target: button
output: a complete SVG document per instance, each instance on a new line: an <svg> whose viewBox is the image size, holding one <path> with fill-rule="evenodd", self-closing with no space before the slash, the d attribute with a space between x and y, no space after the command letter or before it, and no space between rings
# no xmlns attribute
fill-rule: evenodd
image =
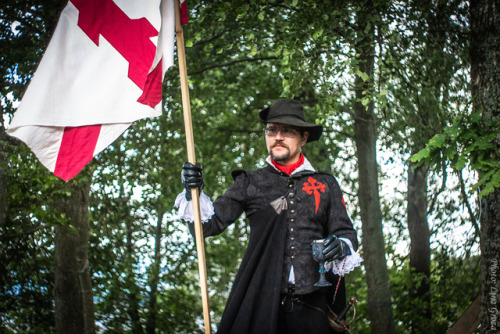
<svg viewBox="0 0 500 334"><path fill-rule="evenodd" d="M290 230L292 232L294 232L293 226Z"/></svg>
<svg viewBox="0 0 500 334"><path fill-rule="evenodd" d="M290 200L290 204L293 205L294 203L293 199L291 202Z"/></svg>
<svg viewBox="0 0 500 334"><path fill-rule="evenodd" d="M294 195L294 193L290 193L289 196L289 197L293 197Z"/></svg>
<svg viewBox="0 0 500 334"><path fill-rule="evenodd" d="M295 213L295 210L293 209L289 212L294 213Z"/></svg>
<svg viewBox="0 0 500 334"><path fill-rule="evenodd" d="M293 218L291 218L290 221L293 222L296 220Z"/></svg>
<svg viewBox="0 0 500 334"><path fill-rule="evenodd" d="M290 239L293 241L296 239L293 237Z"/></svg>
<svg viewBox="0 0 500 334"><path fill-rule="evenodd" d="M292 188L293 186L294 185L290 183L288 186L290 187L288 188Z"/></svg>
<svg viewBox="0 0 500 334"><path fill-rule="evenodd" d="M291 246L292 251L294 248L295 250L295 246Z"/></svg>
<svg viewBox="0 0 500 334"><path fill-rule="evenodd" d="M295 259L295 256L293 255L292 254L291 259Z"/></svg>

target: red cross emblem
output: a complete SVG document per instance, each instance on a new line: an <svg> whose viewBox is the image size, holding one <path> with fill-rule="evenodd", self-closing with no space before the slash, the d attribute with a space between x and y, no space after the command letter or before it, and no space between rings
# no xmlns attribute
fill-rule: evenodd
<svg viewBox="0 0 500 334"><path fill-rule="evenodd" d="M144 92L137 102L154 107L161 101L161 87L162 83L161 72L161 63L148 75L156 53L156 47L151 40L152 37L158 36L158 32L152 24L145 18L132 19L112 0L71 0L72 4L79 10L78 25L89 38L99 47L99 35L106 39L129 63L128 77Z"/></svg>
<svg viewBox="0 0 500 334"><path fill-rule="evenodd" d="M309 176L308 181L309 182L304 182L303 188L301 189L303 190L309 195L314 194L315 200L315 213L317 213L318 207L319 209L320 197L320 192L325 192L325 190L326 186L320 182L316 180Z"/></svg>

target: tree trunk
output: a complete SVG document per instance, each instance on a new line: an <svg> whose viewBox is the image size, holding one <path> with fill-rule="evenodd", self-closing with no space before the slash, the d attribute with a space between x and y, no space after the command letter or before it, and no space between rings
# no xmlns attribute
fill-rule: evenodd
<svg viewBox="0 0 500 334"><path fill-rule="evenodd" d="M450 30L450 5L446 2L414 2L413 12L423 12L421 23L426 32L417 70L414 74L415 80L419 81L418 91L412 91L416 96L416 109L415 114L408 117L414 130L410 137L409 142L412 148L412 155L420 151L431 138L443 128L443 112L449 99L446 87L452 76L451 70L446 70L449 56L444 50L449 43L445 31ZM420 333L425 332L432 318L430 288L431 263L430 258L430 233L427 220L428 210L427 186L428 166L418 166L414 163L409 162L408 167L407 219L410 241L409 265L410 271L409 311L412 317L411 328L412 333Z"/></svg>
<svg viewBox="0 0 500 334"><path fill-rule="evenodd" d="M378 181L378 167L376 159L376 123L373 104L371 97L373 93L374 42L374 28L372 12L374 10L372 0L359 4L360 10L357 14L358 41L355 47L358 58L358 66L360 71L368 76L368 80L364 81L359 75L355 77L355 93L357 101L354 106L355 112L355 140L356 144L359 175L359 188L358 192L363 236L363 253L367 279L368 291L368 304L372 333L392 333L394 329L392 315L390 284L385 255L385 245L382 224L382 217L380 205ZM372 102L362 103L367 98Z"/></svg>
<svg viewBox="0 0 500 334"><path fill-rule="evenodd" d="M4 115L0 114L0 174L0 229L4 226L6 222L8 204L7 183L7 172L8 168L7 163L7 153L5 149L7 143L6 138L5 128L3 126L3 116ZM3 108L0 108L0 112L3 112Z"/></svg>
<svg viewBox="0 0 500 334"><path fill-rule="evenodd" d="M411 313L418 317L412 324L412 332L420 333L425 331L424 325L428 325L431 316L430 297L430 233L427 221L427 166L416 167L414 163L409 163L408 174L407 216L410 241L410 267L412 280L410 290L410 303Z"/></svg>
<svg viewBox="0 0 500 334"><path fill-rule="evenodd" d="M479 0L470 2L471 45L470 49L471 63L471 84L474 110L481 110L484 120L500 121L500 5L497 1ZM481 199L481 214L480 218L481 230L481 241L480 245L481 251L480 277L481 285L481 310L480 315L481 333L497 333L500 327L498 319L500 280L498 259L500 252L500 189L496 188L493 192ZM496 152L492 152L492 156L500 150L500 135L495 138ZM480 171L481 176L485 171Z"/></svg>
<svg viewBox="0 0 500 334"><path fill-rule="evenodd" d="M500 322L498 319L498 313L500 293L500 271L499 267L500 241L500 189L496 188L495 192L483 198L481 202L481 260L480 269L481 291L481 310L480 315L481 333L498 333L500 326Z"/></svg>
<svg viewBox="0 0 500 334"><path fill-rule="evenodd" d="M133 268L134 258L133 254L134 250L133 243L134 242L133 235L133 230L132 226L131 219L127 217L126 227L127 229L126 233L127 237L126 245L129 261L128 263L129 265L127 269L127 287L129 291L128 296L129 305L128 306L128 313L131 320L132 333L137 334L143 333L143 328L140 322L139 307L139 290L137 286L134 272Z"/></svg>
<svg viewBox="0 0 500 334"><path fill-rule="evenodd" d="M55 304L56 332L63 334L70 333L74 334L79 333L91 334L95 333L93 300L88 258L89 238L89 199L90 185L71 186L71 197L60 203L59 211L68 217L69 226L56 225L55 252Z"/></svg>
<svg viewBox="0 0 500 334"><path fill-rule="evenodd" d="M160 279L161 259L161 241L163 232L162 231L162 226L163 216L165 212L162 210L158 210L158 216L157 225L155 231L155 246L154 261L152 264L152 268L150 276L150 289L149 310L149 314L147 322L146 332L149 334L154 334L156 329L157 307L156 303L158 287Z"/></svg>

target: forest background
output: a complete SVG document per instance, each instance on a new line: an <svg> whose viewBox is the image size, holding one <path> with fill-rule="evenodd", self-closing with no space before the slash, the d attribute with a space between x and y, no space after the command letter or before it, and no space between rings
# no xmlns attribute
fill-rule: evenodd
<svg viewBox="0 0 500 334"><path fill-rule="evenodd" d="M317 169L331 171L341 184L349 213L359 233L364 266L347 275L347 295L358 299L356 320L351 324L352 333L445 333L477 296L482 296L481 324L477 332L488 333L497 328L499 229L499 125L499 5L494 1L336 1L308 0L242 1L189 1L190 23L184 29L197 160L204 165L205 192L215 200L231 183L230 171L237 168L251 170L264 165L266 155L262 125L258 120L258 111L282 96L300 99L306 107L308 120L325 125L322 141L305 147L305 154ZM177 219L173 204L182 187L179 172L186 156L178 67L169 68L164 83L164 115L137 122L67 184L49 173L24 144L4 133L49 41L66 0L3 0L0 6L0 69L1 75L0 166L0 333L195 333L204 331L195 246L185 224ZM222 235L205 240L212 324L215 331L249 235L244 216Z"/></svg>

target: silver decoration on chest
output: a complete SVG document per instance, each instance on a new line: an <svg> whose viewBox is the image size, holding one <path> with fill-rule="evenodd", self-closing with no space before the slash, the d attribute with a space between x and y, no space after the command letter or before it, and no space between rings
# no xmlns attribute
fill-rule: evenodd
<svg viewBox="0 0 500 334"><path fill-rule="evenodd" d="M283 210L287 210L288 208L287 200L286 200L285 196L281 196L270 203L272 207L273 207L277 214L280 214Z"/></svg>

